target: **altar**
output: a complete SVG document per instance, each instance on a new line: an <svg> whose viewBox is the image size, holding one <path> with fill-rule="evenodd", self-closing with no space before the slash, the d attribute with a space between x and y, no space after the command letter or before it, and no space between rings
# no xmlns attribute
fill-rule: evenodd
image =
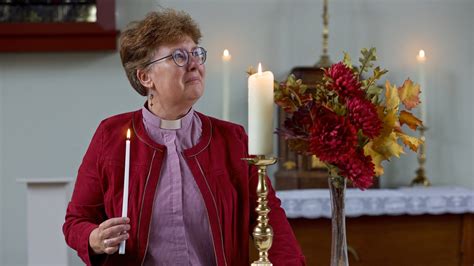
<svg viewBox="0 0 474 266"><path fill-rule="evenodd" d="M474 265L474 190L457 187L409 187L396 189L371 189L363 192L357 189L346 189L346 223L350 265L379 266L424 265L437 266L452 266L457 265L470 266ZM277 195L281 200L291 225L307 259L307 265L329 265L331 237L331 212L329 194L327 189L277 191Z"/></svg>

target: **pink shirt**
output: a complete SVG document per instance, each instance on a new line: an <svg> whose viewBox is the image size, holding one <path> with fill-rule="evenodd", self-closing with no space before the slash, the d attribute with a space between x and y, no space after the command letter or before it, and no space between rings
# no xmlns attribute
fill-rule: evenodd
<svg viewBox="0 0 474 266"><path fill-rule="evenodd" d="M165 121L156 116L143 106L142 111L144 125L148 134L154 141L167 147L167 153L164 159L159 181L155 196L147 253L143 265L216 265L214 252L207 211L202 196L181 151L192 147L198 143L202 130L202 122L192 108L180 121ZM172 128L176 129L166 129L162 127Z"/></svg>

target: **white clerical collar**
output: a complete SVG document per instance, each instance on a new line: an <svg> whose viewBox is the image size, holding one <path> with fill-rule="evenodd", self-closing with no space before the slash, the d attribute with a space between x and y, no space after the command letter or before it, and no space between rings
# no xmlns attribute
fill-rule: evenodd
<svg viewBox="0 0 474 266"><path fill-rule="evenodd" d="M172 129L174 130L179 129L181 128L181 124L182 118L175 120L169 120L161 119L160 128L163 129Z"/></svg>
<svg viewBox="0 0 474 266"><path fill-rule="evenodd" d="M142 110L143 118L145 123L158 129L173 130L178 130L183 128L186 130L191 123L193 118L194 111L191 107L187 114L180 118L175 120L166 120L159 117L155 115L144 106L143 105Z"/></svg>

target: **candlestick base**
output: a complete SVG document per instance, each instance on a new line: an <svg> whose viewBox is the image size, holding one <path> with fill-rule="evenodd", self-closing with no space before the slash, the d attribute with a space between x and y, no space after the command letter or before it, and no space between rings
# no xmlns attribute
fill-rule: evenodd
<svg viewBox="0 0 474 266"><path fill-rule="evenodd" d="M414 186L423 186L427 187L431 186L431 183L425 175L425 171L424 168L420 167L416 172L417 174L415 178L411 181L411 185Z"/></svg>
<svg viewBox="0 0 474 266"><path fill-rule="evenodd" d="M268 258L268 252L272 245L273 236L273 232L272 228L269 224L269 219L268 214L270 210L267 203L268 188L265 181L266 177L266 167L276 163L277 159L272 157L270 158L266 158L262 155L258 156L253 158L242 158L245 160L251 165L257 166L258 170L258 182L256 191L258 197L256 211L258 215L257 220L257 224L253 231L254 243L259 253L259 259L251 264L253 266L272 266L272 264Z"/></svg>
<svg viewBox="0 0 474 266"><path fill-rule="evenodd" d="M431 186L431 182L429 180L426 176L425 172L424 165L426 161L426 140L424 134L424 132L428 129L425 127L420 127L419 129L421 137L419 138L423 141L419 149L417 159L418 157L419 167L416 172L417 175L415 177L411 182L411 186L424 186L426 187Z"/></svg>
<svg viewBox="0 0 474 266"><path fill-rule="evenodd" d="M252 263L251 266L272 266L273 264L269 262L264 262L256 261Z"/></svg>

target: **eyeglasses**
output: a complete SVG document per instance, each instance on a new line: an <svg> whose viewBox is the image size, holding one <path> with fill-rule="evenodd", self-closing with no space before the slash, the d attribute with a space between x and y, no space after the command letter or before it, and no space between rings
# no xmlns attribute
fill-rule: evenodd
<svg viewBox="0 0 474 266"><path fill-rule="evenodd" d="M207 52L203 47L195 47L189 52L185 50L181 49L177 49L173 51L170 55L154 60L146 64L145 67L146 67L152 64L166 59L171 57L176 65L180 67L183 67L187 65L190 59L189 53L190 54L197 60L197 61L199 65L205 64Z"/></svg>

